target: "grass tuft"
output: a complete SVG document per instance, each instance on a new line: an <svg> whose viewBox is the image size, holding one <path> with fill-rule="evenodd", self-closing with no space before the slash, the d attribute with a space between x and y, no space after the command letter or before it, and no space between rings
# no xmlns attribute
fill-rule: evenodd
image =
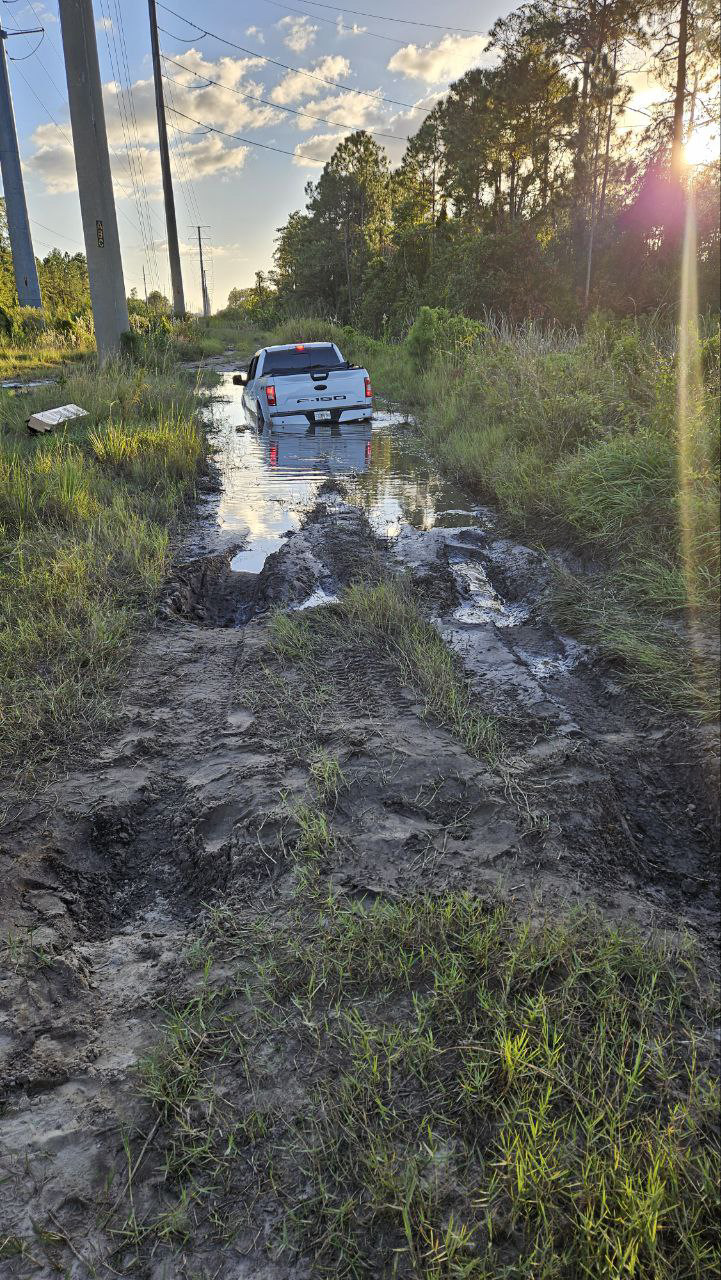
<svg viewBox="0 0 721 1280"><path fill-rule="evenodd" d="M357 642L380 644L399 670L402 678L419 689L425 699L428 712L448 727L470 754L483 758L491 765L500 763L503 755L502 737L497 719L481 712L474 705L469 683L462 675L454 658L436 630L423 616L418 605L402 580L393 578L374 584L355 583L347 588L336 611Z"/></svg>
<svg viewBox="0 0 721 1280"><path fill-rule="evenodd" d="M167 1204L144 1228L149 1243L166 1238L175 1205L191 1205L196 1232L220 1233L274 1223L268 1249L309 1260L314 1276L393 1275L408 1280L575 1279L580 1276L666 1280L716 1274L720 1254L718 1092L710 1071L706 1020L713 1014L686 944L651 943L587 914L533 924L465 893L363 905L330 895L249 928L232 910L216 914L205 942L222 977L216 983L209 959L201 993L170 1018L163 1043L143 1074L142 1089L157 1109ZM242 1197L250 1179L259 1199ZM229 979L229 956L239 967Z"/></svg>

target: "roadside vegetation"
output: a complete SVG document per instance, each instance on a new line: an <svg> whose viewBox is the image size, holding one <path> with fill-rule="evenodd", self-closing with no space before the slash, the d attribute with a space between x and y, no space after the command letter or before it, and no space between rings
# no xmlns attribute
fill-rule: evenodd
<svg viewBox="0 0 721 1280"><path fill-rule="evenodd" d="M103 698L126 653L134 625L164 579L168 565L170 529L193 491L205 454L203 431L197 422L193 377L178 371L150 372L119 361L100 370L91 365L62 371L61 384L21 396L2 395L3 420L0 447L0 757L26 766L39 760L101 710ZM24 422L32 412L57 404L59 399L85 407L89 415L43 436L29 436Z"/></svg>
<svg viewBox="0 0 721 1280"><path fill-rule="evenodd" d="M584 572L558 571L551 605L560 624L598 646L645 696L712 718L718 713L714 633L719 604L719 331L717 322L701 327L699 346L701 375L691 413L681 422L678 413L678 330L652 318L632 321L594 315L581 332L530 324L512 327L489 317L483 324L440 309L423 308L403 341L380 340L314 316L287 319L264 338L276 342L332 337L351 358L368 366L376 392L416 411L419 431L442 468L479 497L497 504L511 531L541 546L566 546L583 559ZM242 350L251 344L240 330L236 342Z"/></svg>
<svg viewBox="0 0 721 1280"><path fill-rule="evenodd" d="M308 779L300 793L274 796L257 832L266 872L252 896L246 883L210 907L185 956L185 981L167 1009L161 1039L137 1069L137 1089L146 1106L144 1122L126 1141L127 1164L103 1214L117 1244L113 1264L131 1272L188 1246L197 1252L223 1247L327 1277L397 1276L399 1280L572 1280L582 1275L619 1280L703 1280L721 1261L715 992L705 977L706 959L684 935L644 937L587 909L547 915L506 902L498 889L487 894L423 889L423 872L405 894L345 893L348 826L369 801L368 769L384 774L389 761L342 733L352 689L373 724L357 672L370 670L374 695L387 701L393 683L426 693L426 713L442 724L504 784L504 762L496 740L466 740L461 677L426 681L439 641L399 580L352 583L337 603L301 613L275 611L243 681L242 698L259 728L266 723Z"/></svg>
<svg viewBox="0 0 721 1280"><path fill-rule="evenodd" d="M255 919L231 903L215 910L189 958L198 970L194 994L171 1012L159 1047L141 1068L141 1090L154 1112L151 1170L164 1190L160 1212L139 1218L133 1206L143 1195L128 1179L118 1245L144 1250L196 1240L199 1229L223 1240L255 1239L262 1219L269 1255L289 1265L298 1253L310 1260L315 1276L384 1275L432 1280L602 1276L661 1280L712 1275L719 1264L717 1093L709 1069L706 1021L711 1012L688 946L645 942L588 914L534 924L464 893L366 905L326 892L321 878L299 877L297 905ZM327 818L304 811L297 816L297 858L318 865L333 842Z"/></svg>
<svg viewBox="0 0 721 1280"><path fill-rule="evenodd" d="M304 666L316 698L322 691L324 656L330 646L338 652L383 659L399 680L415 690L423 699L426 713L450 731L471 755L485 760L491 767L501 767L504 759L503 729L497 717L484 713L474 699L469 682L435 628L427 620L409 582L402 575L352 583L343 593L338 604L293 615L277 609L269 618L270 643L276 657ZM311 776L325 777L322 754L311 766ZM274 674L269 670L265 674L271 686Z"/></svg>

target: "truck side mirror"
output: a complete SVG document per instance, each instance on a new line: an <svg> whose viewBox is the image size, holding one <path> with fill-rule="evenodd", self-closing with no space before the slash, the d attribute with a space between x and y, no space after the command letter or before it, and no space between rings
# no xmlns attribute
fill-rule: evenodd
<svg viewBox="0 0 721 1280"><path fill-rule="evenodd" d="M234 385L238 385L243 386L247 385L248 379L248 375L247 371L242 371L234 374L232 380Z"/></svg>

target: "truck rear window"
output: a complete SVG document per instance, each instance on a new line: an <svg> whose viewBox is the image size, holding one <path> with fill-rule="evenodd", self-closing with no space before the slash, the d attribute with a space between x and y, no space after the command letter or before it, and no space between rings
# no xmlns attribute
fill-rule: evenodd
<svg viewBox="0 0 721 1280"><path fill-rule="evenodd" d="M323 370L347 367L347 361L340 360L333 346L329 344L304 348L300 350L293 348L286 350L266 352L261 376L289 374L308 372L312 369L319 368Z"/></svg>

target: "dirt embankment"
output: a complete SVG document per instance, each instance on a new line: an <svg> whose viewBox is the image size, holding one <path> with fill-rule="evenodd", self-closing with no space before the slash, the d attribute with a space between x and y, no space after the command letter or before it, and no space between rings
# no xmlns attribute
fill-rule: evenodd
<svg viewBox="0 0 721 1280"><path fill-rule="evenodd" d="M163 1007L194 990L184 960L207 904L228 901L250 923L283 908L298 886L291 850L304 806L327 760L339 766L324 873L334 890L363 902L457 889L504 896L515 906L554 917L569 906L591 904L612 918L695 933L704 949L713 945L717 920L715 853L707 753L695 730L635 700L587 654L570 645L543 619L543 559L475 529L404 532L394 548L374 538L362 512L329 487L298 531L257 576L232 574L224 552L180 565L154 627L140 647L122 695L114 730L32 800L11 807L0 835L4 949L0 1007L0 1059L2 1063L0 1277L129 1274L151 1277L289 1277L314 1274L306 1265L267 1259L267 1209L257 1208L256 1229L214 1246L208 1224L196 1225L186 1237L146 1238L140 1229L163 1194L164 1176L153 1155L157 1126L137 1094L136 1066L156 1040ZM402 570L446 640L465 660L477 706L497 724L501 745L497 754L474 753L432 714L411 673L354 632L346 644L338 627L318 630L309 662L303 625L279 643L268 610L279 605L303 622L306 604L332 599L353 579L379 580ZM275 1087L283 1091L289 1063L282 1061Z"/></svg>

